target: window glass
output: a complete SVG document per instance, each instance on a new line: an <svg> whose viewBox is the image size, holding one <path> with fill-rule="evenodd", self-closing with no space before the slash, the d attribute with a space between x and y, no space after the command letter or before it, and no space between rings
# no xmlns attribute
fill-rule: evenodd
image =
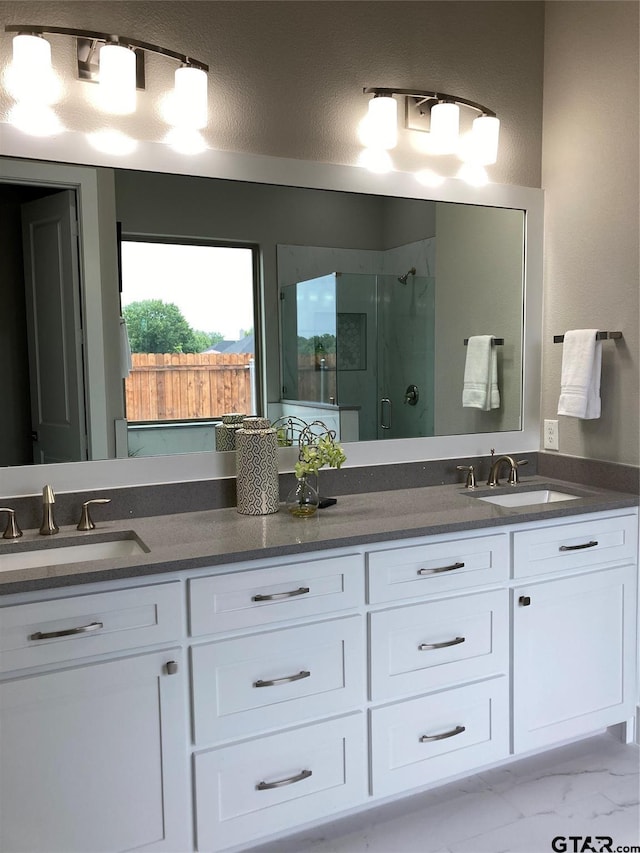
<svg viewBox="0 0 640 853"><path fill-rule="evenodd" d="M125 383L127 420L131 423L218 419L225 412L257 413L258 409L256 383L256 353L254 327L256 298L255 247L155 242L124 238L121 244L122 310L131 352L130 371Z"/></svg>

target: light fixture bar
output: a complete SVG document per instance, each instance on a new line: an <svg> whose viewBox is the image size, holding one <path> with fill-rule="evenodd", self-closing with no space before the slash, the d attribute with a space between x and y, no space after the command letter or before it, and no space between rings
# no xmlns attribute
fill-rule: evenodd
<svg viewBox="0 0 640 853"><path fill-rule="evenodd" d="M388 96L399 95L414 99L416 106L420 107L428 104L431 100L435 103L444 102L453 103L465 106L475 110L481 114L492 117L496 117L496 113L487 107L479 103L458 96L435 91L397 88L390 88L372 87L363 89L363 94L372 94L375 96Z"/></svg>
<svg viewBox="0 0 640 853"><path fill-rule="evenodd" d="M206 64L187 55L163 47L126 36L120 36L109 33L71 28L25 24L5 25L5 32L33 34L57 34L73 36L79 39L86 39L97 42L108 43L116 43L136 49L154 53L169 57L183 64L208 72L210 67Z"/></svg>

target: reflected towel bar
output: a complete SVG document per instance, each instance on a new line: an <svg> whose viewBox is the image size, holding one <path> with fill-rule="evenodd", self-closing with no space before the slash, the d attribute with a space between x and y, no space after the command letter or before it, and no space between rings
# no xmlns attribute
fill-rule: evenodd
<svg viewBox="0 0 640 853"><path fill-rule="evenodd" d="M596 340L617 340L623 338L622 332L618 331L598 331L596 334ZM556 335L552 338L554 343L560 343L564 342L564 335Z"/></svg>
<svg viewBox="0 0 640 853"><path fill-rule="evenodd" d="M504 338L494 338L492 342L492 345L497 346L503 346L505 341L504 342ZM468 346L469 339L467 338L463 340L464 346Z"/></svg>

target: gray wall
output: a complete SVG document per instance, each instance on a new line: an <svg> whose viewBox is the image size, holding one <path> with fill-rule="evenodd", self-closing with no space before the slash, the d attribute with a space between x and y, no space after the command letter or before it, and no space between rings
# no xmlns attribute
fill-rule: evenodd
<svg viewBox="0 0 640 853"><path fill-rule="evenodd" d="M437 372L435 378L435 433L440 435L520 429L521 425L523 278L523 215L521 211L483 208L451 204L438 204L436 216L436 318L435 343L436 363L448 367ZM463 341L471 335L493 334L505 340L504 345L498 348L498 380L501 398L500 408L486 412L478 409L463 408L461 402L466 352ZM465 233L465 241L459 239L460 233ZM492 282L488 288L483 282Z"/></svg>
<svg viewBox="0 0 640 853"><path fill-rule="evenodd" d="M559 416L560 451L575 456L638 465L640 461L639 388L640 384L638 327L639 323L639 82L638 75L639 3L633 2L549 2L546 7L543 185L545 189L545 278L542 418L556 418L563 346L552 344L553 335L575 328L594 328L623 331L624 341L603 343L602 417L587 421Z"/></svg>
<svg viewBox="0 0 640 853"><path fill-rule="evenodd" d="M25 2L0 2L0 19L5 23L41 23L129 35L185 53L210 64L210 122L205 134L209 148L353 165L361 149L355 131L368 106L362 88L370 86L416 87L454 93L489 106L502 118L500 160L490 171L494 182L540 187L543 11L542 2L458 2L451 0L361 2L357 0L304 0L297 2L274 0L220 0L216 2L132 2L32 0ZM140 140L163 140L168 129L154 102L172 86L174 63L152 56L148 62L148 97L141 94L136 115L117 122L117 126ZM87 132L104 127L104 116L90 106L88 85L69 80L58 111L65 126ZM397 169L413 170L425 165L423 159L404 138L394 156ZM56 38L55 56L70 69L74 66L72 39ZM11 35L0 32L0 65L11 57ZM446 174L454 175L460 163L452 156L438 163ZM0 115L12 104L0 87Z"/></svg>

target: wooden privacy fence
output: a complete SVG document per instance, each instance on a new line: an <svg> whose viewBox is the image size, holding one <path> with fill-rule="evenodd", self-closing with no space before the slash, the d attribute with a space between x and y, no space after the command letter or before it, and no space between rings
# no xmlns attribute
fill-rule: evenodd
<svg viewBox="0 0 640 853"><path fill-rule="evenodd" d="M336 354L328 354L324 357L322 365L318 356L311 354L298 354L297 363L297 392L292 395L294 399L313 401L329 402L330 398L337 399L336 383L337 379L336 368Z"/></svg>
<svg viewBox="0 0 640 853"><path fill-rule="evenodd" d="M190 354L183 353L175 354L133 353L132 358L132 367L129 377L125 380L126 400L126 414L128 421L161 421L220 417L225 412L251 412L251 387L249 363L253 356L247 353L238 354L210 353Z"/></svg>

